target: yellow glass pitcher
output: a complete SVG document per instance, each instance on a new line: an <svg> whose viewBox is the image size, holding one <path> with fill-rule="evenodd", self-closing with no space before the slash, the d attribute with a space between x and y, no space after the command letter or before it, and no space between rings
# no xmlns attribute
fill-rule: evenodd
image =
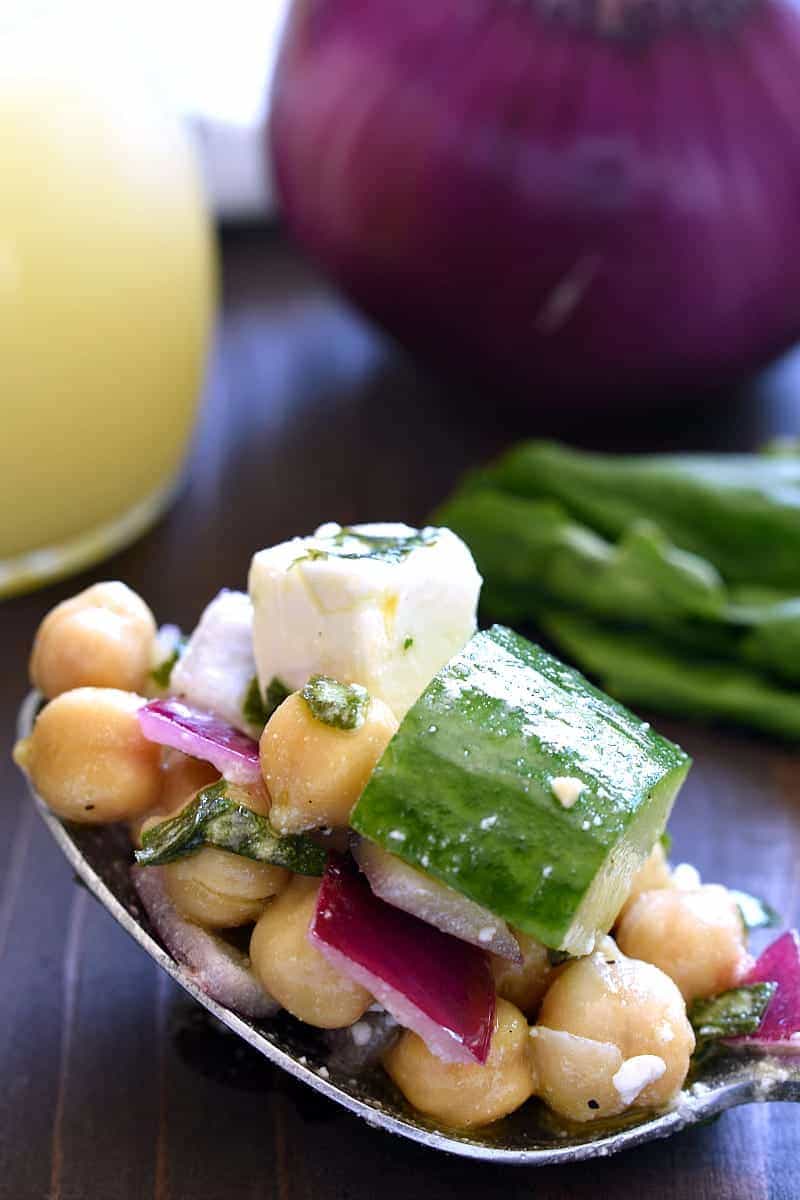
<svg viewBox="0 0 800 1200"><path fill-rule="evenodd" d="M112 28L80 25L71 9L4 29L0 44L0 597L85 566L133 539L158 515L172 494L194 420L212 316L214 285L213 241L190 144L180 121L163 107L138 62Z"/></svg>

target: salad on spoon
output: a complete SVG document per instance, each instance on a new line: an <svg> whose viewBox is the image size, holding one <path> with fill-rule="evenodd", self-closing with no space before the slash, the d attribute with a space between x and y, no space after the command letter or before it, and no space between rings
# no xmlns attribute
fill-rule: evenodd
<svg viewBox="0 0 800 1200"><path fill-rule="evenodd" d="M564 1128L663 1112L677 1105L700 1054L800 1053L800 939L784 933L756 961L747 950L747 928L770 923L772 915L762 903L668 862L665 825L691 762L682 750L540 647L501 625L477 631L476 612L481 580L467 546L448 529L387 524L328 526L254 555L247 594L225 590L209 603L191 637L157 623L145 602L121 582L97 584L53 609L36 632L30 678L42 701L35 723L13 752L36 792L62 821L86 826L128 822L133 882L158 937L206 995L252 1021L283 1011L349 1046L348 1072L381 1066L404 1102L438 1129L461 1131L489 1126L529 1103L544 1105Z"/></svg>

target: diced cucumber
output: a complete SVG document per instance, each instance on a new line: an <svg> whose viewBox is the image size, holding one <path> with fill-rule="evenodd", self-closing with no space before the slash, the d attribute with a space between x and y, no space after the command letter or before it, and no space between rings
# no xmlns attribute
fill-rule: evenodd
<svg viewBox="0 0 800 1200"><path fill-rule="evenodd" d="M443 668L407 714L350 817L354 829L553 948L581 955L591 949L596 935L609 929L629 890L632 876L659 837L691 762L686 754L561 662L509 629L498 626L474 636L462 651Z"/></svg>

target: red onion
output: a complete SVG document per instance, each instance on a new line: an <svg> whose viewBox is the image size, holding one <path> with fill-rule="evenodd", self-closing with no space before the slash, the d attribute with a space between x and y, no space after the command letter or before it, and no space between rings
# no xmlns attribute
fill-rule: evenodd
<svg viewBox="0 0 800 1200"><path fill-rule="evenodd" d="M522 963L523 959L519 945L504 921L473 901L404 862L366 839L360 839L353 849L354 857L367 878L374 894L386 902L409 913L447 933L515 963Z"/></svg>
<svg viewBox="0 0 800 1200"><path fill-rule="evenodd" d="M367 988L381 1005L403 1026L418 1033L432 1052L447 1062L482 1064L488 1058L495 1011L494 985L487 958L481 951L374 897L367 882L350 860L331 854L308 936L338 969Z"/></svg>
<svg viewBox="0 0 800 1200"><path fill-rule="evenodd" d="M275 1014L280 1007L265 990L251 969L246 957L219 937L186 920L177 910L167 894L163 879L163 868L146 868L132 867L131 874L136 890L154 928L175 960L184 966L200 988L219 1003L251 1019L264 1018Z"/></svg>
<svg viewBox="0 0 800 1200"><path fill-rule="evenodd" d="M271 131L277 178L285 217L297 238L366 310L413 348L513 384L545 402L545 387L590 396L719 381L764 361L800 335L800 13L786 0L626 0L580 4L570 0L409 0L388 6L371 0L316 0L295 4L277 71Z"/></svg>
<svg viewBox="0 0 800 1200"><path fill-rule="evenodd" d="M208 762L232 783L247 784L261 781L258 743L214 715L194 709L175 699L150 701L137 712L139 723L144 738Z"/></svg>
<svg viewBox="0 0 800 1200"><path fill-rule="evenodd" d="M755 1034L729 1039L728 1043L732 1045L765 1049L773 1053L789 1053L800 1054L800 936L796 930L785 932L763 952L741 983L745 984L773 981L777 983L777 989L768 1006L758 1030Z"/></svg>

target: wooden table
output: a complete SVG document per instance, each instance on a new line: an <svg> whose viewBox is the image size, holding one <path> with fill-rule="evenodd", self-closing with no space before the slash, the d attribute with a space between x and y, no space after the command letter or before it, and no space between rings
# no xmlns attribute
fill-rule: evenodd
<svg viewBox="0 0 800 1200"><path fill-rule="evenodd" d="M502 1194L505 1198L606 1197L784 1200L800 1196L800 1112L792 1105L765 1106L730 1113L714 1124L608 1161L541 1171L487 1167L436 1155L371 1129L285 1077L205 1020L74 881L25 796L22 782L7 757L15 711L25 687L26 656L36 623L52 604L97 578L122 577L146 597L160 618L189 628L220 585L243 586L251 552L328 519L422 519L465 467L490 455L525 430L526 419L505 414L487 397L435 382L369 331L275 234L244 232L225 238L223 312L207 399L184 489L169 516L136 546L83 577L4 605L0 611L2 802L0 809L0 1197L4 1200L238 1200L267 1197L283 1200L403 1200L421 1194L432 1200ZM660 727L694 754L696 764L673 819L676 854L693 860L708 879L731 882L767 897L795 923L800 915L800 760L795 752L766 741L661 719ZM797 431L800 414L800 363L792 361L735 394L671 417L581 418L559 430L558 418L527 417L527 431L561 432L573 440L615 447L752 447L766 434Z"/></svg>

